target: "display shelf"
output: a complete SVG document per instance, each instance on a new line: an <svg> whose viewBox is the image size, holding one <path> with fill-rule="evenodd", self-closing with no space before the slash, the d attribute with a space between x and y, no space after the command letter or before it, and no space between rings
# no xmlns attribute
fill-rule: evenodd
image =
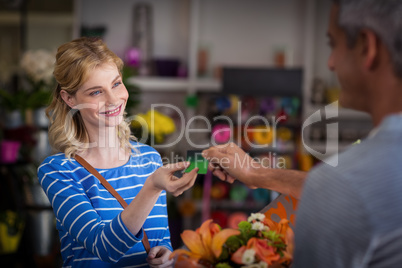
<svg viewBox="0 0 402 268"><path fill-rule="evenodd" d="M247 150L250 154L256 155L260 154L269 153L269 152L279 154L292 154L296 152L296 147L294 143L289 143L287 144L279 145L279 143L276 147L270 146L266 146L259 148L251 148Z"/></svg>
<svg viewBox="0 0 402 268"><path fill-rule="evenodd" d="M332 143L327 144L324 142L314 142L308 145L308 146L316 151L328 154L329 155L330 155L342 152L344 150L348 147L354 143L343 142L339 142L337 145Z"/></svg>
<svg viewBox="0 0 402 268"><path fill-rule="evenodd" d="M351 109L340 107L336 107L338 108L330 108L330 112L332 110L338 109L338 118L341 119L365 120L370 120L370 117L368 113L363 112ZM309 116L318 110L326 110L327 108L323 105L310 105L305 107L305 114L307 118Z"/></svg>
<svg viewBox="0 0 402 268"><path fill-rule="evenodd" d="M187 92L189 88L193 87L198 92L220 92L221 88L221 84L219 80L214 79L210 78L201 78L194 81L186 78L178 78L156 77L132 77L127 79L127 82L132 85L135 85L139 87L144 91L151 91L174 92Z"/></svg>
<svg viewBox="0 0 402 268"><path fill-rule="evenodd" d="M70 13L56 13L34 12L30 12L27 17L28 24L43 25L65 26L70 27L74 22L74 15ZM4 12L0 12L0 25L19 25L21 21L21 16L18 12L14 11L10 11Z"/></svg>

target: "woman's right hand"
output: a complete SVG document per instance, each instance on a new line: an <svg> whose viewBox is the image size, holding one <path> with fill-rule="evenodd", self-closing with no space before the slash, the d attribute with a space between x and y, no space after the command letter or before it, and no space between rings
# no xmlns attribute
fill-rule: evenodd
<svg viewBox="0 0 402 268"><path fill-rule="evenodd" d="M146 182L150 183L154 189L161 190L165 190L170 193L176 197L180 195L185 191L193 186L195 182L197 176L198 168L193 169L190 173L184 173L180 179L173 174L177 171L180 171L185 169L189 166L190 162L179 162L165 165L159 168L148 178Z"/></svg>

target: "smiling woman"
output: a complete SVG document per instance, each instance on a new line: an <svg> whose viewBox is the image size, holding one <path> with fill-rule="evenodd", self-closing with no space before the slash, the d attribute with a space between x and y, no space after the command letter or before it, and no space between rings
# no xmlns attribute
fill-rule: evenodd
<svg viewBox="0 0 402 268"><path fill-rule="evenodd" d="M168 267L173 262L168 258L172 250L167 216L166 191L178 196L193 185L196 178L197 169L187 173L179 180L172 173L185 169L189 164L184 162L163 166L159 153L151 147L136 141L124 119L124 112L128 97L128 92L122 81L121 71L123 63L100 39L80 38L63 45L58 49L54 73L58 86L53 94L53 101L46 111L51 123L49 130L49 143L60 153L47 157L38 168L38 178L53 207L57 222L61 245L61 253L65 267L110 267L135 266ZM149 237L150 251L145 252L145 237Z"/></svg>
<svg viewBox="0 0 402 268"><path fill-rule="evenodd" d="M86 82L78 88L75 94L70 94L65 90L61 90L60 94L65 103L71 108L79 110L82 119L86 127L87 133L99 133L100 129L105 130L114 131L116 126L122 124L123 120L123 114L128 97L128 93L123 83L118 70L115 64L110 64L106 63L99 66L92 70L91 74ZM89 135L90 139L103 136L107 133L101 133L104 135ZM91 140L89 141L99 143L99 140ZM110 129L107 127L114 127Z"/></svg>

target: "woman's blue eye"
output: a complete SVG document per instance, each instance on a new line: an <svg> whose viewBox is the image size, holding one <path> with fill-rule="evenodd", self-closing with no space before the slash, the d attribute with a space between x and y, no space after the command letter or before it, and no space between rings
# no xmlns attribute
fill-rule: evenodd
<svg viewBox="0 0 402 268"><path fill-rule="evenodd" d="M98 90L96 91L94 91L90 93L91 96L95 96L99 94L101 92Z"/></svg>
<svg viewBox="0 0 402 268"><path fill-rule="evenodd" d="M113 88L114 88L120 85L122 83L120 82L120 81L113 84Z"/></svg>

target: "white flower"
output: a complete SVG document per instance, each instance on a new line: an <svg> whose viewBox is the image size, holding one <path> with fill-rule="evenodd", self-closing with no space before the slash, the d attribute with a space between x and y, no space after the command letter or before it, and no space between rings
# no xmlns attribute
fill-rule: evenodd
<svg viewBox="0 0 402 268"><path fill-rule="evenodd" d="M48 51L41 49L37 50L30 50L24 53L21 59L20 65L23 71L31 78L34 83L38 83L42 81L46 84L50 84L52 83L55 58L54 54Z"/></svg>
<svg viewBox="0 0 402 268"><path fill-rule="evenodd" d="M264 229L265 225L261 222L257 221L253 223L251 229L253 230L260 231L264 231L265 227Z"/></svg>
<svg viewBox="0 0 402 268"><path fill-rule="evenodd" d="M259 267L262 268L268 268L268 264L265 262L261 261L260 263L259 261Z"/></svg>
<svg viewBox="0 0 402 268"><path fill-rule="evenodd" d="M246 264L247 265L253 264L255 260L255 253L254 249L249 249L245 250L245 251L242 256L242 263Z"/></svg>
<svg viewBox="0 0 402 268"><path fill-rule="evenodd" d="M263 221L265 219L265 215L261 213L251 213L251 216L248 217L248 221L251 222L253 222L255 220L259 221Z"/></svg>

